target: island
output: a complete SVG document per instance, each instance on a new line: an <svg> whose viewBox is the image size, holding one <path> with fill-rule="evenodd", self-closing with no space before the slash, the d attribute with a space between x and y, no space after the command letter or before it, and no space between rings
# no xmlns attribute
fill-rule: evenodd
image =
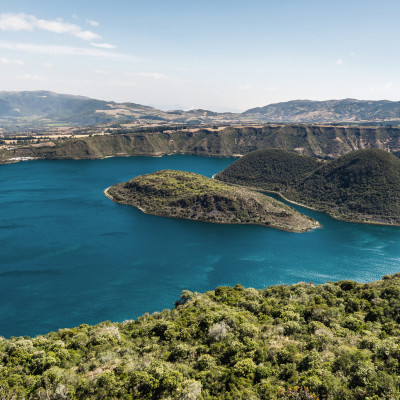
<svg viewBox="0 0 400 400"><path fill-rule="evenodd" d="M117 184L105 190L105 194L115 202L134 206L146 213L160 216L193 220L214 223L237 224L253 224L267 226L282 230L297 232L304 232L319 227L319 222L270 197L243 187L238 187L214 180L201 175L189 172L170 170L163 170L149 174L136 177L127 182Z"/></svg>
<svg viewBox="0 0 400 400"><path fill-rule="evenodd" d="M269 192L276 192L288 200L326 213L340 220L365 223L400 225L400 159L392 154L381 149L364 149L351 152L333 160L319 161L310 157L279 149L263 149L248 154L238 160L216 175L216 179L229 183L255 188Z"/></svg>

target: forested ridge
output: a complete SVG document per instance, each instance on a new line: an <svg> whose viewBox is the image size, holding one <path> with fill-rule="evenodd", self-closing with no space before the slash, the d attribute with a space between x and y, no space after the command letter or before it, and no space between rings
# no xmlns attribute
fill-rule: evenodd
<svg viewBox="0 0 400 400"><path fill-rule="evenodd" d="M284 150L272 149L263 149L244 156L218 174L216 178L229 183L253 187L264 190L278 192L290 200L295 201L324 212L343 220L362 222L396 224L400 224L400 160L394 155L379 149L364 149L352 152L330 161L319 162L312 158Z"/></svg>
<svg viewBox="0 0 400 400"><path fill-rule="evenodd" d="M5 399L275 399L399 399L400 392L400 275L396 274L375 282L362 284L351 281L330 282L319 285L303 282L292 285L280 285L258 290L241 286L223 287L201 294L184 291L175 308L121 323L104 322L95 326L84 325L31 338L27 337L0 339L0 398Z"/></svg>

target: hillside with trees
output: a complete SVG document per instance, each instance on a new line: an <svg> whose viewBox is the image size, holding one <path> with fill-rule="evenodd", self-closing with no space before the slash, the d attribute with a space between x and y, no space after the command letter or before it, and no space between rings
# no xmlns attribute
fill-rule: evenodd
<svg viewBox="0 0 400 400"><path fill-rule="evenodd" d="M118 183L107 189L105 193L111 199L119 203L135 206L145 213L166 217L187 219L213 223L244 224L255 224L293 232L302 232L319 227L318 222L275 199L260 193L241 187L237 187L220 182L198 174L183 171L167 170L161 170L150 174L138 176L125 183Z"/></svg>
<svg viewBox="0 0 400 400"><path fill-rule="evenodd" d="M217 179L231 183L254 187L268 191L276 191L291 200L327 213L339 219L343 220L372 223L400 224L400 160L390 153L377 149L365 149L352 152L331 161L318 162L308 157L279 150L264 149L247 155L238 160L216 176Z"/></svg>
<svg viewBox="0 0 400 400"><path fill-rule="evenodd" d="M301 399L305 400L396 399L400 397L399 367L400 351L400 277L398 273L376 282L362 284L351 281L330 282L320 285L302 282L294 285L280 285L258 290L241 286L223 287L201 294L184 291L175 308L119 323L104 322L95 326L83 325L36 337L0 338L0 399L168 399Z"/></svg>

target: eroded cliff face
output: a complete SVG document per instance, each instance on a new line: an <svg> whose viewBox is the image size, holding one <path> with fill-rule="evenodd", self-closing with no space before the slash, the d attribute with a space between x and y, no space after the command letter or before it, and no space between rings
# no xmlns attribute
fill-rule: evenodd
<svg viewBox="0 0 400 400"><path fill-rule="evenodd" d="M16 145L1 149L0 154L0 162L9 162L18 157L29 157L45 159L92 159L116 156L130 156L141 155L158 156L168 154L190 154L216 156L229 156L248 153L261 148L278 148L296 151L297 153L323 159L333 159L352 151L367 148L379 148L390 152L396 155L400 155L400 129L384 127L349 127L322 125L270 125L260 128L248 127L236 128L228 127L219 131L204 129L200 129L196 131L181 131L135 134L121 134L109 136L96 136L79 139L54 140L50 146L34 147L30 145Z"/></svg>

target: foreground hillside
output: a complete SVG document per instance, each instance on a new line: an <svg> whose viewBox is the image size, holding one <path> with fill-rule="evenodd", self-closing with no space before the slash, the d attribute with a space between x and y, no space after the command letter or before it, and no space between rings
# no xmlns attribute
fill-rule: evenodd
<svg viewBox="0 0 400 400"><path fill-rule="evenodd" d="M0 399L247 399L338 399L398 399L400 395L399 367L400 351L400 274L385 277L380 281L364 284L346 281L315 286L311 283L299 283L291 286L281 285L259 290L240 286L217 288L204 294L191 293L184 291L175 309L143 316L134 321L119 323L105 322L95 326L84 325L32 338L27 337L0 339Z"/></svg>
<svg viewBox="0 0 400 400"><path fill-rule="evenodd" d="M302 125L268 125L260 128L249 127L237 128L229 127L217 130L212 129L182 130L166 130L154 127L154 131L145 131L137 133L129 133L128 129L112 135L65 139L51 139L38 144L7 144L2 146L0 141L0 162L12 162L22 157L29 157L43 159L91 159L118 156L122 156L178 154L188 154L218 156L229 156L248 153L263 148L277 148L289 150L316 158L329 159L335 158L355 150L367 148L378 148L400 155L400 128L349 127Z"/></svg>
<svg viewBox="0 0 400 400"><path fill-rule="evenodd" d="M167 217L188 219L206 222L218 223L251 224L262 225L289 231L302 232L318 227L318 222L305 215L300 214L292 208L270 197L244 188L240 188L225 184L197 174L183 171L165 170L139 176L125 183L119 183L105 190L106 195L116 202L135 206L146 213Z"/></svg>
<svg viewBox="0 0 400 400"><path fill-rule="evenodd" d="M349 153L334 160L321 163L307 157L281 150L264 149L244 156L215 177L226 182L249 186L271 191L277 191L289 199L317 209L343 220L374 223L400 224L400 159L389 153L378 149L365 149Z"/></svg>

